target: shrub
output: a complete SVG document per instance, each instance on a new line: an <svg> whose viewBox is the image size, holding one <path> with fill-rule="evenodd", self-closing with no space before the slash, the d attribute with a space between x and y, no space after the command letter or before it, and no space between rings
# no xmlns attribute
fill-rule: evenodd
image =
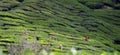
<svg viewBox="0 0 120 55"><path fill-rule="evenodd" d="M86 5L92 9L99 9L103 7L103 3L97 2L86 2L85 5Z"/></svg>
<svg viewBox="0 0 120 55"><path fill-rule="evenodd" d="M115 6L114 4L114 9L120 9L120 4L116 4Z"/></svg>

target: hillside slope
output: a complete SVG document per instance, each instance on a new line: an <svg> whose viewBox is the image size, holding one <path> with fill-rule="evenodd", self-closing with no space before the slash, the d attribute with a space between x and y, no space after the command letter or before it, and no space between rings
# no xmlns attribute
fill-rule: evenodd
<svg viewBox="0 0 120 55"><path fill-rule="evenodd" d="M41 40L36 40L41 43L39 44L46 45L50 42L54 45L51 48L50 46L50 50L56 51L60 51L60 49L58 49L59 44L63 44L64 48L65 51L74 46L77 50L88 50L93 52L97 52L99 53L104 50L109 52L120 51L120 33L119 35L120 29L120 7L120 1L114 0L115 1L109 0L104 1L98 0L99 1L89 0L47 0L10 0L12 1L4 0L0 0L0 48L4 50L4 52L8 52L7 51L6 47L10 45L10 43L13 43L18 41L16 40L22 37L21 33L25 32L26 29L29 34L29 36L33 41L34 37L37 37ZM51 34L55 35L57 38L57 40L55 41L50 39ZM90 37L90 40L88 41L84 41L83 37L86 35Z"/></svg>

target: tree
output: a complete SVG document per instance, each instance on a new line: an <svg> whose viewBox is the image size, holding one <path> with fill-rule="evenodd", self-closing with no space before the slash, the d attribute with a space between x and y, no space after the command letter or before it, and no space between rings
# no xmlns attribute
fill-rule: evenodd
<svg viewBox="0 0 120 55"><path fill-rule="evenodd" d="M120 0L112 0L113 3L116 4L120 3Z"/></svg>
<svg viewBox="0 0 120 55"><path fill-rule="evenodd" d="M19 2L23 2L25 0L16 0Z"/></svg>

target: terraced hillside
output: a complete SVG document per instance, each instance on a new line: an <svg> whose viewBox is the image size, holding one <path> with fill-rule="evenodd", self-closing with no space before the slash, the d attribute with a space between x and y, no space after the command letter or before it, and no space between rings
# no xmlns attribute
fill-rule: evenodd
<svg viewBox="0 0 120 55"><path fill-rule="evenodd" d="M58 47L60 43L61 44L64 46L64 51L63 49L62 52L66 52L70 48L74 46L77 50L82 50L89 51L93 53L98 54L102 52L103 51L112 52L116 51L120 51L120 33L119 35L120 29L120 1L118 0L75 0L9 0L0 0L0 48L5 52L7 52L7 47L11 44L9 43L14 43L18 42L21 37L23 36L22 33L24 33L26 31L29 33L28 38L31 41L35 40L36 36L38 38L37 43L38 41L41 45L45 46L49 43L52 43L52 46L48 48L50 48L50 50L55 51L61 51ZM51 34L56 36L57 38L57 40L51 40L50 38ZM84 41L84 36L86 35L90 37L89 41Z"/></svg>

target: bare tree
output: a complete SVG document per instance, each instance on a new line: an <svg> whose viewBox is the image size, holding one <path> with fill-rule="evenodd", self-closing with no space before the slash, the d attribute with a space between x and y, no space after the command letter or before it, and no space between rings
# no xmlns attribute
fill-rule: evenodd
<svg viewBox="0 0 120 55"><path fill-rule="evenodd" d="M14 42L14 45L12 42L8 48L9 53L12 55L20 55L22 52L24 54L26 50L27 49L31 49L29 50L36 54L41 50L41 46L37 41L33 42L29 42L28 39L29 32L28 34L28 32L24 32L23 34L23 38L21 42L15 43L17 44L16 46Z"/></svg>

